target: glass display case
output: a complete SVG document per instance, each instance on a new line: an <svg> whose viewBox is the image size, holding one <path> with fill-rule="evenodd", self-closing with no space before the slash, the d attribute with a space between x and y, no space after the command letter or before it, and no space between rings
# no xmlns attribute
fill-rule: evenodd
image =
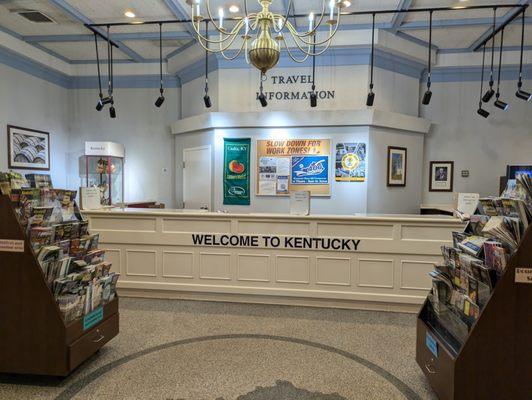
<svg viewBox="0 0 532 400"><path fill-rule="evenodd" d="M124 165L125 157L123 145L110 142L86 142L85 147L85 155L82 164L83 171L80 175L82 181L80 186L89 187L97 187L100 191L100 201L102 206L118 206L124 202Z"/></svg>

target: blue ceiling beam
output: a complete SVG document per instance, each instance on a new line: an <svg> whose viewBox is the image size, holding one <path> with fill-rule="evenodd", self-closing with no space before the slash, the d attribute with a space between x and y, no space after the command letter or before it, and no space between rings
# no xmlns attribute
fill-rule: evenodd
<svg viewBox="0 0 532 400"><path fill-rule="evenodd" d="M23 36L21 39L29 43L60 42L77 42L94 41L94 34L71 34L69 35L43 35ZM133 32L131 33L116 33L112 34L112 39L115 41L140 40L159 40L159 32ZM167 32L163 31L163 40L184 40L192 38L188 32L178 31Z"/></svg>
<svg viewBox="0 0 532 400"><path fill-rule="evenodd" d="M49 0L51 3L60 9L74 19L84 24L92 24L93 22L87 17L81 13L75 8L70 5L66 0ZM143 57L122 43L118 41L117 43L121 51L137 62L143 62ZM102 29L96 29L105 36L106 32Z"/></svg>
<svg viewBox="0 0 532 400"><path fill-rule="evenodd" d="M433 20L433 29L442 28L462 27L481 26L491 25L493 21L492 18L467 18L463 19L453 19ZM399 29L400 31L409 30L414 30L429 29L429 21L414 21L410 22L403 23ZM525 24L532 24L532 17L525 17ZM501 24L503 21L501 17L496 20L496 24ZM521 21L519 18L519 22Z"/></svg>
<svg viewBox="0 0 532 400"><path fill-rule="evenodd" d="M399 37L417 44L427 48L429 47L429 43L423 40L406 33L397 30L396 35ZM433 42L431 48L436 51L437 51L441 50Z"/></svg>
<svg viewBox="0 0 532 400"><path fill-rule="evenodd" d="M191 41L171 52L167 54L166 59L167 61L171 58L179 54L185 50L193 46L196 42L196 40L191 40Z"/></svg>
<svg viewBox="0 0 532 400"><path fill-rule="evenodd" d="M190 19L186 10L179 2L179 0L162 0L165 4L178 19L186 20ZM187 31L192 37L196 37L196 33L194 28L191 23L185 23L185 27Z"/></svg>
<svg viewBox="0 0 532 400"><path fill-rule="evenodd" d="M484 40L490 36L493 30L489 28L476 40L469 46L469 51L474 51ZM500 18L496 20L496 29L505 23L510 19L511 19L514 14L514 12L517 10L512 8L508 11ZM522 5L530 3L530 0L519 0L518 4ZM498 24L497 21L501 21Z"/></svg>
<svg viewBox="0 0 532 400"><path fill-rule="evenodd" d="M404 21L406 17L407 13L398 13L394 14L392 19L391 28L392 32L396 32L400 28ZM411 6L412 0L401 0L398 5L398 10L405 10L410 8Z"/></svg>

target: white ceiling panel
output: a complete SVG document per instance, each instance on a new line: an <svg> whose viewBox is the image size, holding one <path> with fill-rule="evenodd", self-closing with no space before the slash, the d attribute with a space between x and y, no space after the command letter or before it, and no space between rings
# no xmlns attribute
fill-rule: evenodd
<svg viewBox="0 0 532 400"><path fill-rule="evenodd" d="M511 5L518 3L518 0L469 0L465 1L453 0L440 0L436 1L432 0L414 0L412 4L411 8L444 7L460 7L478 5L507 4ZM456 11L446 11L436 12L432 15L434 20L441 19L457 19L480 18L490 18L494 15L492 9L465 10L459 9ZM428 13L409 13L405 19L405 22L428 20ZM501 16L511 10L510 8L502 8L497 11L497 16Z"/></svg>
<svg viewBox="0 0 532 400"><path fill-rule="evenodd" d="M122 42L134 51L140 54L145 58L150 59L154 59L159 58L159 40L130 40ZM163 57L165 57L170 53L186 44L188 42L184 40L163 40Z"/></svg>
<svg viewBox="0 0 532 400"><path fill-rule="evenodd" d="M468 27L459 29L453 28L433 29L433 43L440 48L467 48L486 31L484 27ZM429 31L424 29L422 30L410 30L405 33L428 42L429 38Z"/></svg>
<svg viewBox="0 0 532 400"><path fill-rule="evenodd" d="M49 35L86 33L86 29L79 22L72 19L57 8L51 5L48 1L18 0L10 0L0 2L0 26L11 30L23 36L30 35ZM16 13L17 10L33 10L41 12L56 22L48 23L35 23L27 20Z"/></svg>
<svg viewBox="0 0 532 400"><path fill-rule="evenodd" d="M169 19L176 18L167 7L162 0L78 0L68 0L69 4L73 6L84 15L96 23L109 22L109 21L120 22L125 22L149 20ZM136 14L136 18L129 18L124 15L126 10L131 10Z"/></svg>
<svg viewBox="0 0 532 400"><path fill-rule="evenodd" d="M92 60L96 59L95 46L93 41L89 41L85 42L62 42L44 43L43 46L64 56L71 60ZM100 59L107 59L107 47L106 42L100 41L99 46ZM128 59L130 58L119 50L119 49L113 48L113 59Z"/></svg>

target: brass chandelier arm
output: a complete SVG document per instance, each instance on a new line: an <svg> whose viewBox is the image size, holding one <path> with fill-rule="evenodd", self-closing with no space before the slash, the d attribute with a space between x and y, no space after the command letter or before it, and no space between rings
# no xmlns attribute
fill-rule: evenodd
<svg viewBox="0 0 532 400"><path fill-rule="evenodd" d="M207 43L216 44L221 44L225 42L230 39L234 39L242 28L245 20L240 20L230 32L223 33L221 36L222 39L218 40L208 39L207 37L203 36L200 30L200 21L193 23L194 30L197 36L198 41L202 40ZM222 35L226 35L225 37Z"/></svg>
<svg viewBox="0 0 532 400"><path fill-rule="evenodd" d="M295 29L294 27L295 35L299 38L303 38L308 37L314 35L317 30L321 25L322 24L325 13L326 5L326 0L322 0L322 9L320 17L315 25L312 30L299 34ZM288 24L292 25L289 21L285 20L285 23ZM340 12L337 13L340 15Z"/></svg>
<svg viewBox="0 0 532 400"><path fill-rule="evenodd" d="M310 54L309 55L310 49L310 47L308 51L303 51L304 57L301 59L296 58L288 46L286 42L287 41L283 41L284 47L287 52L287 53L292 60L297 63L303 63L309 58Z"/></svg>
<svg viewBox="0 0 532 400"><path fill-rule="evenodd" d="M240 48L233 56L229 56L225 55L224 50L219 52L225 60L232 61L239 57L240 55L247 46L246 47L247 42L248 41L244 40Z"/></svg>
<svg viewBox="0 0 532 400"><path fill-rule="evenodd" d="M205 40L202 39L198 37L198 42L204 50L205 50L211 53L218 53L226 51L230 48L238 36L236 35L232 36L230 36L225 39L229 39L231 40L222 47L222 42L215 43ZM209 48L208 44L219 44L220 48L213 49ZM246 40L244 40L245 44Z"/></svg>
<svg viewBox="0 0 532 400"><path fill-rule="evenodd" d="M295 43L297 47L305 56L303 59L297 60L288 46L288 45L285 40L284 42L284 46L291 59L296 62L301 63L305 61L308 57L313 56L318 56L326 52L329 48L332 42L333 41L329 41L325 42L325 46L320 50L316 52L309 50L313 47L312 45L308 46L308 50L305 50L296 40Z"/></svg>
<svg viewBox="0 0 532 400"><path fill-rule="evenodd" d="M283 31L288 20L290 13L291 8L292 10L293 4L293 0L289 0L289 5L288 3L287 11L284 17L284 18L279 14L274 14L274 29L276 33L282 32ZM283 23L279 30L278 28L277 30L277 24L275 24L275 19L276 15L279 18L283 18Z"/></svg>
<svg viewBox="0 0 532 400"><path fill-rule="evenodd" d="M287 27L289 32L297 45L300 41L304 45L311 46L315 44L307 41L302 37L297 35L297 30L293 26L288 20ZM331 41L337 32L340 24L340 16L338 22L333 29L332 24L329 29L329 34L326 39L319 41L315 43L317 46L323 45Z"/></svg>

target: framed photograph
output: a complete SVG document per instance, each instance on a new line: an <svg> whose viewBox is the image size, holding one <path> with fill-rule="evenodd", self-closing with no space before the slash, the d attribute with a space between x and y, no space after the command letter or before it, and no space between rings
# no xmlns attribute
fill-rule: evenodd
<svg viewBox="0 0 532 400"><path fill-rule="evenodd" d="M50 144L49 133L31 129L8 125L8 133L7 137L8 141L8 168L13 169L39 170L50 171Z"/></svg>
<svg viewBox="0 0 532 400"><path fill-rule="evenodd" d="M397 147L389 146L388 149L387 186L391 186L402 187L406 186L407 162L407 149L402 147Z"/></svg>
<svg viewBox="0 0 532 400"><path fill-rule="evenodd" d="M453 192L454 168L454 161L430 161L430 172L429 191L434 192Z"/></svg>

